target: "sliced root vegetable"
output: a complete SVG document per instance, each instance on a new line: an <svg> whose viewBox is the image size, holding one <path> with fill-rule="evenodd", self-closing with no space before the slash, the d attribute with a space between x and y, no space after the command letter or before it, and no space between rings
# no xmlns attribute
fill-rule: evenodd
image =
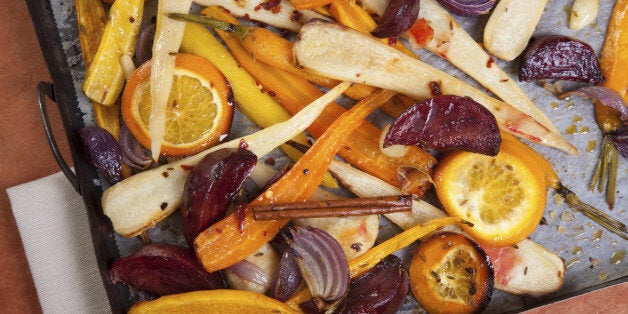
<svg viewBox="0 0 628 314"><path fill-rule="evenodd" d="M289 119L291 115L266 92L260 89L256 81L238 62L217 38L206 28L195 23L187 23L181 45L181 50L204 57L212 62L225 76L229 82L233 91L234 97L238 104L238 109L259 127L264 128ZM286 144L280 147L291 159L296 161L303 154ZM326 173L323 184L331 188L338 188L337 184L330 175ZM307 144L307 137L303 134L298 134L293 140L302 144Z"/></svg>
<svg viewBox="0 0 628 314"><path fill-rule="evenodd" d="M423 149L436 149L441 151L462 150L493 156L498 153L501 140L499 128L493 115L485 108L470 98L451 95L441 95L418 103L405 112L393 122L384 141L384 146L399 144L406 145L415 145Z"/></svg>
<svg viewBox="0 0 628 314"><path fill-rule="evenodd" d="M318 19L329 20L326 16L311 10L297 10L288 0L272 1L258 0L240 1L204 0L194 0L194 2L204 7L215 6L220 6L226 9L234 15L240 17L246 16L248 19L265 23L278 28L290 30L296 32L301 28L302 24L312 19Z"/></svg>
<svg viewBox="0 0 628 314"><path fill-rule="evenodd" d="M388 183L399 185L397 177L399 167L411 165L420 169L424 172L430 173L435 164L435 158L426 151L413 147L409 147L406 155L398 158L392 158L379 152L379 146L378 139L382 130L364 120L361 125L344 143L345 147L338 152L339 156L360 168L381 178ZM271 67L261 62L257 62L246 51L242 44L234 35L217 30L220 36L237 59L241 66L254 76L264 89L272 92L277 100L292 114L299 112L306 104L319 97L322 93L317 87L302 79L285 71ZM340 116L346 109L334 102L323 113L308 129L309 134L315 137L321 136L332 122ZM422 195L429 188L430 182L423 180L413 180L407 193ZM233 21L224 11L215 7L203 9L203 14L222 20Z"/></svg>
<svg viewBox="0 0 628 314"><path fill-rule="evenodd" d="M503 100L536 120L557 136L561 136L559 131L550 120L530 99L513 79L501 69L499 65L482 48L436 0L422 0L418 20L414 23L419 27L423 22L434 32L430 40L425 39L425 31L413 31L405 33L411 45L423 46L430 51L442 57L466 73Z"/></svg>
<svg viewBox="0 0 628 314"><path fill-rule="evenodd" d="M266 243L242 261L228 268L223 272L226 280L230 288L240 290L246 290L264 294L269 291L274 277L277 271L280 258L272 245Z"/></svg>
<svg viewBox="0 0 628 314"><path fill-rule="evenodd" d="M78 25L78 33L81 50L85 65L88 69L97 53L107 22L107 16L102 1L98 0L77 0L75 3L76 17ZM118 102L108 106L92 101L94 114L97 125L105 129L117 139L120 131L120 106Z"/></svg>
<svg viewBox="0 0 628 314"><path fill-rule="evenodd" d="M376 109L393 95L385 91L381 91L361 101L330 125L328 129L314 144L310 150L284 175L244 208L244 215L237 215L233 214L218 222L200 234L194 241L194 248L199 259L206 270L219 270L230 266L249 255L259 247L274 237L288 220L260 221L254 220L252 206L268 204L297 202L309 199L317 187L334 155L342 147L344 139L350 135L366 116ZM337 92L343 93L343 88L333 88L334 96L338 96ZM346 89L347 83L341 83L340 86ZM325 104L330 101L327 97Z"/></svg>
<svg viewBox="0 0 628 314"><path fill-rule="evenodd" d="M539 296L545 294L554 292L560 289L564 283L565 269L565 261L557 255L541 245L533 241L526 239L513 246L508 246L500 248L482 247L489 257L493 265L495 274L495 287L500 290L520 295L530 295Z"/></svg>
<svg viewBox="0 0 628 314"><path fill-rule="evenodd" d="M166 108L172 85L176 58L176 54L179 50L185 27L185 23L168 18L166 14L173 12L183 13L187 13L193 0L171 1L160 0L158 4L157 23L155 36L152 53L153 59L150 80L150 92L152 101L152 105L149 120L149 125L151 144L151 151L153 159L157 161L159 157L166 125Z"/></svg>
<svg viewBox="0 0 628 314"><path fill-rule="evenodd" d="M180 206L182 193L187 175L192 168L208 153L223 148L239 148L242 140L248 144L248 149L256 155L261 156L265 155L275 148L302 132L315 120L327 104L339 96L350 84L342 83L309 106L287 121L276 124L260 131L213 147L204 152L134 175L120 182L103 193L102 202L103 211L110 219L116 232L126 237L136 236L168 216ZM139 198L143 202L136 202Z"/></svg>
<svg viewBox="0 0 628 314"><path fill-rule="evenodd" d="M430 82L439 82L441 93L470 97L487 108L496 118L502 130L532 141L557 148L572 153L577 153L575 147L553 133L530 117L508 104L494 99L465 83L441 71L402 53L387 45L353 30L336 24L321 22L313 22L303 26L294 46L295 55L299 64L322 75L342 80L357 82L395 91L417 99L425 99L431 97ZM356 49L360 51L359 55L355 53Z"/></svg>
<svg viewBox="0 0 628 314"><path fill-rule="evenodd" d="M504 60L508 61L512 60L521 54L525 49L542 15L548 0L530 0L526 1L510 0L503 0L498 2L487 23L484 30L484 46L492 55Z"/></svg>
<svg viewBox="0 0 628 314"><path fill-rule="evenodd" d="M119 62L120 56L126 54L133 54L143 14L144 0L124 0L122 1L117 1L111 8L109 12L109 20L106 25L103 32L101 41L95 56L86 71L85 80L82 87L84 92L88 98L97 103L110 106L116 101L124 85L124 74Z"/></svg>
<svg viewBox="0 0 628 314"><path fill-rule="evenodd" d="M380 22L376 28L370 33L377 38L383 38L396 37L408 30L419 14L420 1L414 0L391 0L388 5Z"/></svg>
<svg viewBox="0 0 628 314"><path fill-rule="evenodd" d="M488 14L490 10L495 6L496 0L439 0L440 3L451 12L457 15L464 16L476 16L481 15Z"/></svg>
<svg viewBox="0 0 628 314"><path fill-rule="evenodd" d="M605 80L602 74L597 56L592 47L586 43L576 39L560 35L552 35L536 39L528 48L525 53L520 68L519 78L523 81L554 80L564 80L582 82L592 84L603 83Z"/></svg>
<svg viewBox="0 0 628 314"><path fill-rule="evenodd" d="M604 85L618 92L628 104L628 71L625 70L628 68L628 0L618 0L615 4L615 6L611 15L606 37L602 51L600 62L602 72L606 79Z"/></svg>

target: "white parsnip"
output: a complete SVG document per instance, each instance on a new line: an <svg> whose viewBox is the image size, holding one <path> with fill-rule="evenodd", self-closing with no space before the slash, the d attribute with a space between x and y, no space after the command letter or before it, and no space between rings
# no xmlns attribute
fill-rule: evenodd
<svg viewBox="0 0 628 314"><path fill-rule="evenodd" d="M240 1L228 0L194 0L195 3L205 7L214 6L220 6L227 10L233 15L239 17L246 17L252 20L262 22L275 27L292 31L297 32L305 22L315 18L320 19L328 19L327 17L311 10L304 9L298 10L287 0L281 0L276 8L264 8L265 0L244 0Z"/></svg>
<svg viewBox="0 0 628 314"><path fill-rule="evenodd" d="M533 118L551 131L557 136L562 137L560 132L547 116L538 108L511 77L502 70L496 62L482 48L456 21L436 0L422 0L420 4L419 19L424 18L434 31L434 38L424 47L433 53L442 57L473 78L504 101ZM413 37L409 36L411 44L416 42Z"/></svg>
<svg viewBox="0 0 628 314"><path fill-rule="evenodd" d="M341 83L302 110L290 119L273 125L257 132L213 147L203 152L132 176L116 184L105 191L102 197L102 207L105 215L109 217L116 232L123 236L128 237L136 236L168 216L179 207L186 177L190 170L208 153L224 148L236 148L240 146L241 141L247 142L249 150L259 157L265 155L275 148L302 132L316 119L327 105L339 96L349 87L351 83Z"/></svg>
<svg viewBox="0 0 628 314"><path fill-rule="evenodd" d="M343 26L336 24L316 21L304 25L294 45L295 60L302 66L315 73L339 80L360 83L394 91L419 100L433 97L429 83L435 82L439 84L442 93L470 97L488 109L495 117L501 129L519 137L563 150L570 153L577 153L576 148L564 139L558 136L536 121L507 103L491 98L482 92L442 71L400 52L386 44L380 42L375 39Z"/></svg>
<svg viewBox="0 0 628 314"><path fill-rule="evenodd" d="M509 61L514 59L524 51L542 15L548 1L546 0L501 0L496 5L484 29L484 46L492 55L504 60Z"/></svg>
<svg viewBox="0 0 628 314"><path fill-rule="evenodd" d="M176 54L179 50L185 28L185 22L176 21L167 17L167 13L188 13L192 2L191 0L159 0L158 7L155 37L152 50L152 65L150 79L150 91L152 104L149 119L149 129L150 133L152 158L157 161L159 157L166 125L166 107L173 81Z"/></svg>

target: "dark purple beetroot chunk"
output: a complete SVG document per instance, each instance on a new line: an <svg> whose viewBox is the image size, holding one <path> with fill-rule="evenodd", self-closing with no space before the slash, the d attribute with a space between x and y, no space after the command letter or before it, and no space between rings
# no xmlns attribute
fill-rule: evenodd
<svg viewBox="0 0 628 314"><path fill-rule="evenodd" d="M238 149L221 149L210 153L197 164L190 173L185 183L182 198L181 213L183 220L183 229L186 240L191 246L196 236L202 231L223 218L231 202L250 174L258 159L253 153L243 148Z"/></svg>
<svg viewBox="0 0 628 314"><path fill-rule="evenodd" d="M205 271L193 252L187 248L172 245L158 244L150 244L145 246L137 252L129 256L116 260L110 269L111 282L128 284L136 289L160 296L165 295L201 290L225 288L224 281L220 272L209 273Z"/></svg>
<svg viewBox="0 0 628 314"><path fill-rule="evenodd" d="M520 81L534 81L548 79L562 80L582 82L593 84L603 83L605 80L601 72L598 59L592 47L581 41L565 36L555 35L537 39L530 45L524 54L519 75Z"/></svg>
<svg viewBox="0 0 628 314"><path fill-rule="evenodd" d="M448 150L457 149L494 156L498 153L501 139L497 123L492 113L469 97L464 97L449 95L442 95L417 103L405 112L393 122L385 138L384 145L388 146L397 144L406 145L414 145L424 149Z"/></svg>

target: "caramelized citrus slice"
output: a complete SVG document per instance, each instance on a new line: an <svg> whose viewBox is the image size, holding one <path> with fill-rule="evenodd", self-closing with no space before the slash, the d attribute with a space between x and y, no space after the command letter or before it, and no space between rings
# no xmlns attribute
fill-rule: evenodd
<svg viewBox="0 0 628 314"><path fill-rule="evenodd" d="M490 301L493 289L493 269L486 255L479 246L463 235L451 232L442 232L431 237L419 245L411 263L409 272L412 292L423 308L429 313L470 313L482 311Z"/></svg>
<svg viewBox="0 0 628 314"><path fill-rule="evenodd" d="M222 73L210 62L202 57L189 54L177 54L173 82L168 101L165 132L160 154L167 156L178 157L192 155L216 144L229 133L233 117L232 92L230 87ZM152 105L149 86L151 67L150 60L137 69L127 83L122 99L122 114L125 122L131 132L145 148L150 149L150 133L148 127L150 113Z"/></svg>
<svg viewBox="0 0 628 314"><path fill-rule="evenodd" d="M439 164L435 172L435 188L439 199L449 215L459 217L473 223L474 227L464 226L465 231L469 233L473 239L483 244L494 246L505 246L515 244L528 237L537 227L544 212L546 201L546 188L543 172L531 157L524 155L522 151L505 140L498 154L493 157L473 153L458 151L446 156Z"/></svg>

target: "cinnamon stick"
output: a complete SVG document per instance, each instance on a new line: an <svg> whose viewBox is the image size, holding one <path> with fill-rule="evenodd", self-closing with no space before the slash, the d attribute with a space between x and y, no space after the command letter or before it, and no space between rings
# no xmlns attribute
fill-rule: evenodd
<svg viewBox="0 0 628 314"><path fill-rule="evenodd" d="M397 196L390 196L366 198L355 198L335 200L280 204L263 205L253 206L254 220L300 219L305 218L342 217L381 214L405 211L410 211L412 207L412 195L399 195Z"/></svg>

